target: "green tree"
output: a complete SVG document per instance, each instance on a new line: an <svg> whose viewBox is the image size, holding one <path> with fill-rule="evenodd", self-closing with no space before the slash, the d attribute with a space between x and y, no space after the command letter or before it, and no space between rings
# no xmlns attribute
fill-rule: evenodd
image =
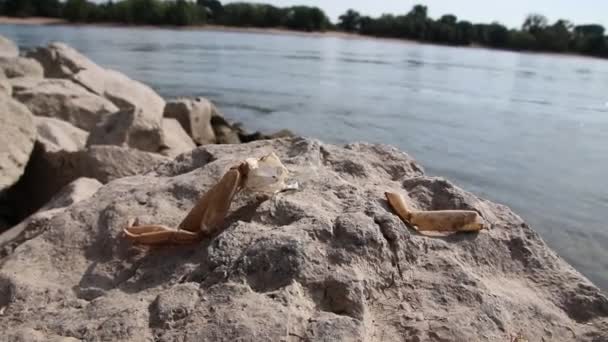
<svg viewBox="0 0 608 342"><path fill-rule="evenodd" d="M509 42L508 44L511 49L518 50L534 50L537 46L536 37L530 33L526 31L520 30L510 30L509 33Z"/></svg>
<svg viewBox="0 0 608 342"><path fill-rule="evenodd" d="M224 9L223 5L222 4L219 0L197 0L197 5L205 9L207 19L216 20L217 20L222 16Z"/></svg>
<svg viewBox="0 0 608 342"><path fill-rule="evenodd" d="M460 21L456 24L457 38L457 44L464 45L469 45L472 43L473 39L473 25L471 22L467 21Z"/></svg>
<svg viewBox="0 0 608 342"><path fill-rule="evenodd" d="M558 20L555 24L546 27L542 30L535 34L538 49L545 51L564 52L569 49L571 38L571 26L566 20Z"/></svg>
<svg viewBox="0 0 608 342"><path fill-rule="evenodd" d="M185 0L176 0L172 1L166 1L165 18L164 23L177 26L184 26L204 23L205 15L204 11L196 4Z"/></svg>
<svg viewBox="0 0 608 342"><path fill-rule="evenodd" d="M35 3L35 15L43 17L60 17L61 15L62 5L59 0L37 0Z"/></svg>
<svg viewBox="0 0 608 342"><path fill-rule="evenodd" d="M67 0L64 7L63 14L66 19L73 22L84 22L88 21L90 13L94 6L94 5L85 0Z"/></svg>
<svg viewBox="0 0 608 342"><path fill-rule="evenodd" d="M417 6L416 4L408 14L408 16L410 16L414 18L422 19L423 20L427 18L428 10L427 6L420 5L418 4Z"/></svg>
<svg viewBox="0 0 608 342"><path fill-rule="evenodd" d="M580 53L594 55L598 56L606 54L607 50L606 38L604 37L605 30L603 26L595 24L591 24L587 25L583 25L575 26L573 30L573 36L574 42L571 44L574 50Z"/></svg>
<svg viewBox="0 0 608 342"><path fill-rule="evenodd" d="M338 27L343 30L348 32L352 32L359 31L361 24L361 17L360 13L352 9L350 9L340 16L339 19Z"/></svg>
<svg viewBox="0 0 608 342"><path fill-rule="evenodd" d="M316 7L300 6L293 6L288 9L285 24L289 29L308 31L324 31L328 26L329 20L323 11Z"/></svg>
<svg viewBox="0 0 608 342"><path fill-rule="evenodd" d="M420 40L428 40L428 35L427 30L429 25L428 25L428 7L421 5L415 5L412 9L407 15L404 19L405 29L405 33L406 37L415 39Z"/></svg>
<svg viewBox="0 0 608 342"><path fill-rule="evenodd" d="M446 14L448 15L443 15L439 20L439 22L444 24L452 26L456 25L457 21L458 21L456 16L451 14Z"/></svg>
<svg viewBox="0 0 608 342"><path fill-rule="evenodd" d="M528 32L533 35L535 35L544 30L548 25L548 21L546 17L542 15L538 14L529 14L525 20L522 26L522 30Z"/></svg>
<svg viewBox="0 0 608 342"><path fill-rule="evenodd" d="M27 17L32 16L36 14L35 0L5 0L2 5L2 12L8 16L21 17Z"/></svg>

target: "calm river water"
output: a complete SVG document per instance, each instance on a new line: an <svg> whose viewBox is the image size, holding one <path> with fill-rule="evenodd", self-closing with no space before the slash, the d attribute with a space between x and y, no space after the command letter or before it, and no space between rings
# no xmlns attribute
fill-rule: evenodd
<svg viewBox="0 0 608 342"><path fill-rule="evenodd" d="M119 70L152 86L165 97L202 95L214 100L228 117L244 122L250 128L269 131L285 128L332 143L364 141L392 144L412 154L431 174L444 176L461 186L482 196L508 205L527 220L558 253L600 286L608 290L608 61L578 57L523 54L481 49L444 47L377 40L356 40L264 34L84 27L0 25L0 32L25 48L62 40L102 65Z"/></svg>

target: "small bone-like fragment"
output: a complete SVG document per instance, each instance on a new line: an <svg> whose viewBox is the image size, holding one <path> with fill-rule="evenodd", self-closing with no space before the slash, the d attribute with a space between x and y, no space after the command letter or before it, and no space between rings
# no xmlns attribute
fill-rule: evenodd
<svg viewBox="0 0 608 342"><path fill-rule="evenodd" d="M407 206L402 196L396 193L386 192L385 194L389 203L395 212L406 222L416 227L421 231L449 231L472 232L479 231L485 227L485 223L482 217L476 211L462 210L421 211L410 210Z"/></svg>

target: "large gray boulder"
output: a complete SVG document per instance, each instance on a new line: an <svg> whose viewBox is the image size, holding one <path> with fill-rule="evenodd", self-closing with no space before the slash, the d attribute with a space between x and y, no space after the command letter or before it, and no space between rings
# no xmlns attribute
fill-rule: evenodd
<svg viewBox="0 0 608 342"><path fill-rule="evenodd" d="M19 50L16 44L10 40L1 35L0 36L0 57L3 58L14 58L19 56Z"/></svg>
<svg viewBox="0 0 608 342"><path fill-rule="evenodd" d="M386 146L359 144L338 147L300 138L256 142L242 145L206 145L142 175L115 180L100 189L92 199L79 202L49 220L41 234L23 242L0 262L0 307L4 307L0 328L7 336L32 329L46 337L65 336L87 341L237 341L516 341L608 341L608 301L601 291L550 250L537 234L507 207L483 200L442 179L427 176L408 155ZM301 184L301 191L280 193L263 202L255 193L238 193L221 234L195 245L146 249L127 242L121 232L129 218L139 218L141 223L178 224L202 194L218 180L226 169L247 157L259 156L274 150ZM458 234L446 237L427 237L407 227L389 208L384 198L384 191L401 191L420 209L476 209L492 226L477 234Z"/></svg>
<svg viewBox="0 0 608 342"><path fill-rule="evenodd" d="M160 152L162 154L171 157L175 157L183 153L188 152L197 147L196 145L177 120L167 118L163 120L163 146Z"/></svg>
<svg viewBox="0 0 608 342"><path fill-rule="evenodd" d="M92 178L104 183L120 178L142 173L169 159L161 155L115 146L92 146L83 150L71 151L67 148L56 149L54 144L50 143L42 137L36 144L24 175L12 189L9 195L15 206L14 212L19 219L29 216L47 203L58 191L71 182L81 177Z"/></svg>
<svg viewBox="0 0 608 342"><path fill-rule="evenodd" d="M42 145L45 151L50 152L60 152L58 151L74 152L84 150L89 133L72 125L69 123L55 118L39 117L35 117L37 132L37 142Z"/></svg>
<svg viewBox="0 0 608 342"><path fill-rule="evenodd" d="M111 145L135 148L143 151L154 152L158 152L163 148L164 134L161 127L160 131L150 126L150 122L140 108L132 107L107 116L92 130L88 140L87 145L91 146L96 145Z"/></svg>
<svg viewBox="0 0 608 342"><path fill-rule="evenodd" d="M0 68L8 78L23 77L43 78L44 72L42 66L35 59L20 57L10 58L4 57L0 57Z"/></svg>
<svg viewBox="0 0 608 342"><path fill-rule="evenodd" d="M196 144L202 145L215 143L216 139L214 131L211 125L211 120L212 116L221 116L216 107L208 100L201 97L193 99L181 98L167 102L164 112L164 117L176 119L181 124L184 129L192 138Z"/></svg>
<svg viewBox="0 0 608 342"><path fill-rule="evenodd" d="M13 96L28 107L34 115L40 116L53 117L69 122L79 128L89 131L111 114L120 110L112 102L102 97L88 91L81 86L65 79L46 79L39 82L34 82L30 80L22 81L19 89L13 88L14 92ZM30 87L24 87L29 84L26 82L31 82Z"/></svg>
<svg viewBox="0 0 608 342"><path fill-rule="evenodd" d="M72 48L62 43L54 43L46 47L42 47L29 52L28 56L37 60L42 64L46 77L61 78L69 79L79 84L88 90L111 101L120 109L127 110L137 109L142 117L148 130L155 131L158 135L162 134L162 120L165 102L159 95L146 85L131 79L119 72L100 67Z"/></svg>
<svg viewBox="0 0 608 342"><path fill-rule="evenodd" d="M0 92L0 193L17 182L23 173L33 148L36 136L36 130L33 116L29 110L25 106L9 97L8 95Z"/></svg>

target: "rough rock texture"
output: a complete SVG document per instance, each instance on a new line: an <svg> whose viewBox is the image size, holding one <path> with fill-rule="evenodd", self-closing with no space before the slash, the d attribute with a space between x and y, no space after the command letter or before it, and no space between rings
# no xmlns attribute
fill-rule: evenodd
<svg viewBox="0 0 608 342"><path fill-rule="evenodd" d="M0 93L4 93L5 95L12 96L12 88L11 84L8 80L4 74L4 73L1 69L0 72Z"/></svg>
<svg viewBox="0 0 608 342"><path fill-rule="evenodd" d="M107 116L120 110L113 103L106 99L90 92L78 85L68 80L62 79L46 79L31 85L31 87L24 88L26 81L22 83L20 89L14 89L14 97L24 104L31 110L34 115L58 118L71 123L77 127L89 131L95 128L96 124L103 120Z"/></svg>
<svg viewBox="0 0 608 342"><path fill-rule="evenodd" d="M280 138L295 137L296 135L291 131L287 129L283 129L271 134L266 134L259 132L255 132L251 133L245 129L241 123L236 123L232 125L233 129L237 134L240 141L245 143L260 140L276 139Z"/></svg>
<svg viewBox="0 0 608 342"><path fill-rule="evenodd" d="M43 79L32 77L15 77L17 78L12 78L8 80L12 87L12 91L17 92L34 87L41 82L43 82Z"/></svg>
<svg viewBox="0 0 608 342"><path fill-rule="evenodd" d="M39 48L28 53L28 56L36 59L42 64L46 77L61 78L67 78L81 85L90 91L106 98L111 101L119 108L125 110L138 109L140 120L145 122L144 127L151 131L155 131L158 136L162 134L161 122L165 105L165 101L148 86L131 79L119 72L100 67L72 48L62 43L54 43L46 47Z"/></svg>
<svg viewBox="0 0 608 342"><path fill-rule="evenodd" d="M0 36L0 57L7 58L13 58L18 57L19 53L19 50L15 43L1 35Z"/></svg>
<svg viewBox="0 0 608 342"><path fill-rule="evenodd" d="M213 116L211 120L212 126L215 133L216 139L217 144L237 144L241 143L241 141L237 129L223 117L219 116Z"/></svg>
<svg viewBox="0 0 608 342"><path fill-rule="evenodd" d="M6 58L0 57L0 70L3 70L5 74L8 78L23 77L42 78L44 73L42 66L36 60L29 58L20 57L10 58Z"/></svg>
<svg viewBox="0 0 608 342"><path fill-rule="evenodd" d="M43 207L36 213L29 217L19 224L0 234L0 257L4 257L12 252L14 248L42 232L39 228L44 226L42 223L47 221L71 205L91 197L102 185L99 181L89 178L80 178L65 186Z"/></svg>
<svg viewBox="0 0 608 342"><path fill-rule="evenodd" d="M43 145L45 151L50 152L66 151L67 152L76 152L85 148L89 133L72 125L69 123L55 118L39 117L35 117L35 121L37 130L37 142Z"/></svg>
<svg viewBox="0 0 608 342"><path fill-rule="evenodd" d="M164 140L162 128L158 131L152 126L142 110L138 108L134 107L130 109L125 109L107 116L92 130L86 145L111 145L135 148L143 151L154 152L158 152L162 149Z"/></svg>
<svg viewBox="0 0 608 342"><path fill-rule="evenodd" d="M215 143L216 139L215 134L211 125L211 117L221 115L215 106L209 100L199 97L194 99L185 99L187 98L178 99L167 102L164 112L164 116L168 118L174 118L179 122L187 133L191 136L195 143L201 145Z"/></svg>
<svg viewBox="0 0 608 342"><path fill-rule="evenodd" d="M43 233L24 242L0 262L0 307L4 307L0 327L8 336L25 331L48 339L57 336L93 341L466 341L596 341L608 340L608 300L597 288L552 252L532 229L506 207L482 200L442 179L427 177L410 157L390 147L354 143L342 148L298 138L258 142L242 145L208 145L181 156L145 175L118 179L101 188L91 199L76 204L44 223ZM139 217L142 223L178 224L198 198L231 166L245 158L275 151L301 184L301 191L281 193L264 202L254 194L242 193L236 197L222 233L195 246L168 247L148 249L130 244L120 234L128 218ZM401 191L420 209L476 209L493 227L478 234L461 234L437 238L422 236L410 229L389 209L383 195L386 190Z"/></svg>
<svg viewBox="0 0 608 342"><path fill-rule="evenodd" d="M196 145L177 120L173 119L163 119L163 146L161 149L161 154L171 157L174 157L183 153L188 152L197 147Z"/></svg>
<svg viewBox="0 0 608 342"><path fill-rule="evenodd" d="M46 204L41 209L41 211L53 210L54 209L66 208L74 204L91 197L96 191L104 185L96 179L82 177L84 178L79 178L67 185L62 189Z"/></svg>
<svg viewBox="0 0 608 342"><path fill-rule="evenodd" d="M0 93L0 193L15 183L23 173L34 145L36 135L36 131L33 116L25 106L12 99L5 94Z"/></svg>
<svg viewBox="0 0 608 342"><path fill-rule="evenodd" d="M15 205L14 211L19 218L27 217L44 205L62 188L71 182L82 177L92 178L104 183L120 178L142 173L169 159L160 155L114 146L93 146L83 150L73 152L65 151L47 150L49 145L37 142L23 177L19 181L11 190L9 196Z"/></svg>

